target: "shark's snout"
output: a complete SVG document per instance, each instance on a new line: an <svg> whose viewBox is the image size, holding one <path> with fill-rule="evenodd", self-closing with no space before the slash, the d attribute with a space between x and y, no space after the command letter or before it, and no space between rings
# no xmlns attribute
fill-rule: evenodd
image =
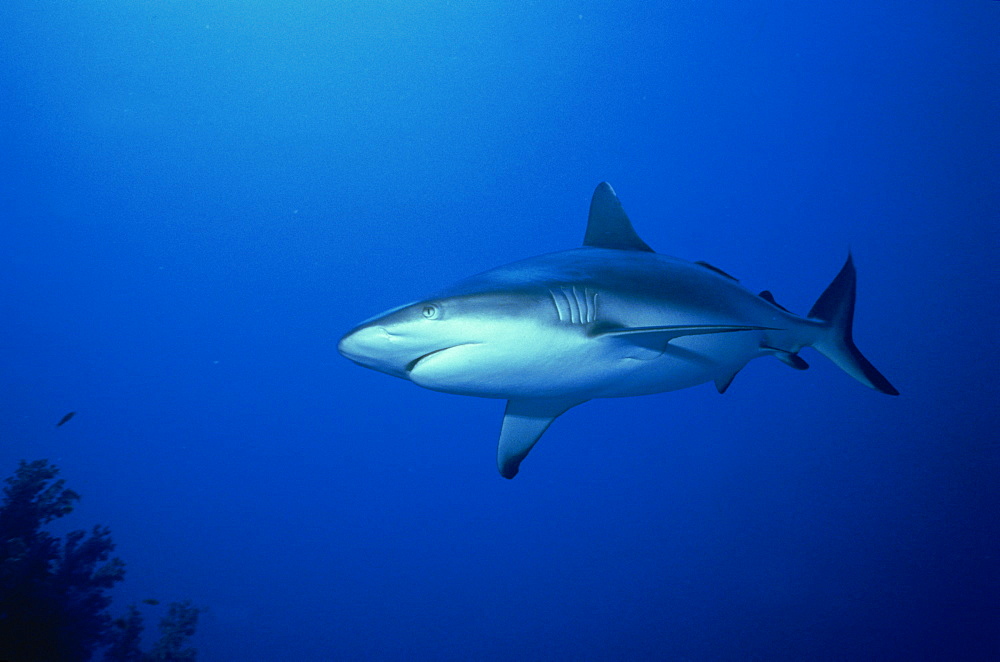
<svg viewBox="0 0 1000 662"><path fill-rule="evenodd" d="M338 343L338 351L347 358L358 363L365 364L374 357L384 352L384 347L391 342L391 336L384 327L367 325L356 328L344 335Z"/></svg>
<svg viewBox="0 0 1000 662"><path fill-rule="evenodd" d="M407 366L414 358L413 351L400 335L392 333L384 326L377 324L361 325L344 335L338 343L338 351L346 358L360 365L388 374L407 379Z"/></svg>

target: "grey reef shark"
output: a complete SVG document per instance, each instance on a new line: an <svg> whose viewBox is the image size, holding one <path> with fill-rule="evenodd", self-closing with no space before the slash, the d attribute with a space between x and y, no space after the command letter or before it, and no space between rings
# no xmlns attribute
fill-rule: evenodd
<svg viewBox="0 0 1000 662"><path fill-rule="evenodd" d="M423 300L393 309L358 325L339 341L339 352L353 362L435 391L508 400L499 437L497 464L502 477L514 478L522 461L554 419L571 408L592 399L645 395L681 389L712 381L722 394L749 360L769 355L800 371L809 366L797 353L806 346L815 348L857 381L884 394L899 393L858 350L851 337L857 277L851 256L805 318L780 307L769 292L754 294L716 266L656 254L636 233L611 185L602 182L593 193L583 247L529 258L467 278Z"/></svg>

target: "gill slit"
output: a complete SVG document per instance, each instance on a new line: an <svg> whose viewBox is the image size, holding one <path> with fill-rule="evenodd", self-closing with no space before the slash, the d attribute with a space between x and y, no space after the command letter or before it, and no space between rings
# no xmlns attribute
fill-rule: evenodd
<svg viewBox="0 0 1000 662"><path fill-rule="evenodd" d="M578 313L578 323L583 323L586 316L586 303L585 296L582 301L575 285L571 289Z"/></svg>
<svg viewBox="0 0 1000 662"><path fill-rule="evenodd" d="M560 322L572 324L590 324L596 322L598 315L598 294L586 288L579 289L575 286L557 288L548 290Z"/></svg>
<svg viewBox="0 0 1000 662"><path fill-rule="evenodd" d="M558 299L556 295L556 290L549 289L549 293L555 307L559 321L566 322L562 308Z"/></svg>

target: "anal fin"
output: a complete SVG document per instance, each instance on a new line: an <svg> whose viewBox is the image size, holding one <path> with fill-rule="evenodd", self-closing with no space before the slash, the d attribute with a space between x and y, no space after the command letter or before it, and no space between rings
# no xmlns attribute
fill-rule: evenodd
<svg viewBox="0 0 1000 662"><path fill-rule="evenodd" d="M764 345L760 345L762 351L773 356L794 369L799 370L805 370L809 368L809 364L795 353Z"/></svg>
<svg viewBox="0 0 1000 662"><path fill-rule="evenodd" d="M497 463L500 474L505 478L512 479L518 472L520 464L554 419L572 407L586 400L568 399L511 399L507 403L499 439L497 455Z"/></svg>

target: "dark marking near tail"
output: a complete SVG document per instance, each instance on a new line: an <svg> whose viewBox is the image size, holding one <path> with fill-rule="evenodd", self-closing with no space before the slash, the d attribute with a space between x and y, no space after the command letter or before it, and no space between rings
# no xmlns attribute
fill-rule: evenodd
<svg viewBox="0 0 1000 662"><path fill-rule="evenodd" d="M72 411L62 417L62 418L56 425L56 427L62 426L75 416L76 412Z"/></svg>
<svg viewBox="0 0 1000 662"><path fill-rule="evenodd" d="M696 261L693 263L710 270L738 283L740 281L736 278L719 268L704 261Z"/></svg>

